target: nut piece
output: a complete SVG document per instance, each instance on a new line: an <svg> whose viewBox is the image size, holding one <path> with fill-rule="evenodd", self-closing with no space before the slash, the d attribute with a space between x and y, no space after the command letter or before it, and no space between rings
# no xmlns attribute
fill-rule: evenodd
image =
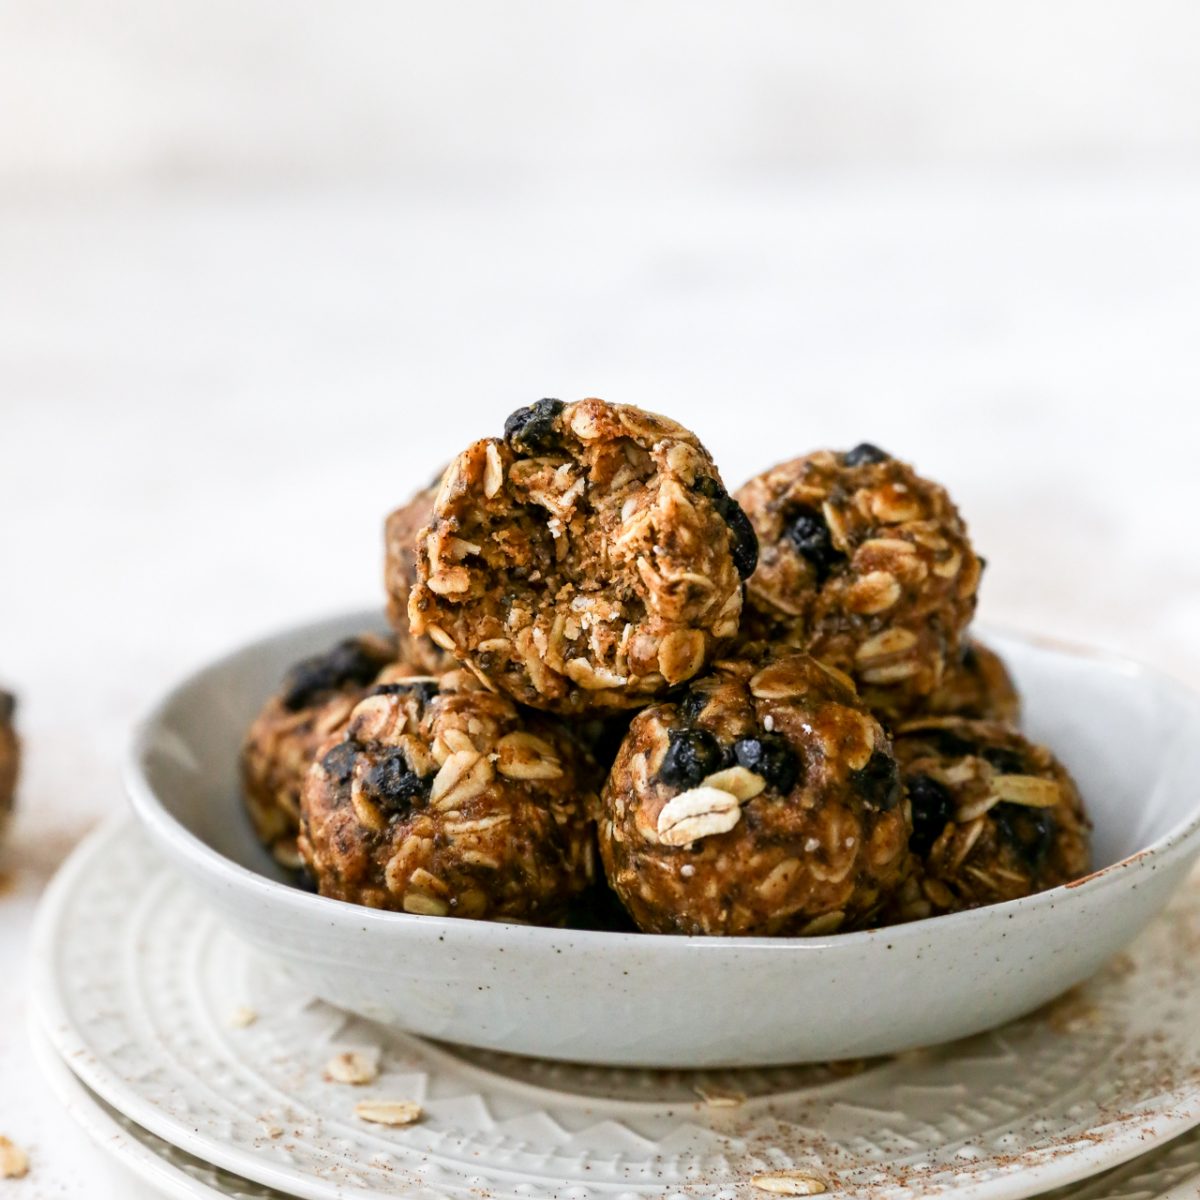
<svg viewBox="0 0 1200 1200"><path fill-rule="evenodd" d="M358 1102L354 1108L354 1114L362 1120L371 1123L395 1127L406 1126L416 1122L424 1115L421 1105L413 1101L386 1101L375 1100Z"/></svg>
<svg viewBox="0 0 1200 1200"><path fill-rule="evenodd" d="M19 1147L14 1144L6 1137L0 1135L0 1178L22 1178L27 1174L29 1167L28 1155Z"/></svg>
<svg viewBox="0 0 1200 1200"><path fill-rule="evenodd" d="M243 1005L234 1009L229 1016L229 1025L234 1028L245 1028L255 1023L258 1016L257 1012L251 1007Z"/></svg>
<svg viewBox="0 0 1200 1200"><path fill-rule="evenodd" d="M818 1195L827 1191L827 1183L814 1175L791 1170L757 1174L751 1178L752 1185L761 1191L775 1195L792 1196L801 1196Z"/></svg>
<svg viewBox="0 0 1200 1200"><path fill-rule="evenodd" d="M657 830L660 843L672 846L683 846L709 836L726 832L736 826L741 816L740 803L735 795L718 787L700 786L675 797L664 806L658 817Z"/></svg>
<svg viewBox="0 0 1200 1200"><path fill-rule="evenodd" d="M378 1067L373 1057L358 1051L347 1051L339 1054L330 1059L325 1068L325 1078L331 1082L350 1085L362 1085L374 1081L378 1074Z"/></svg>

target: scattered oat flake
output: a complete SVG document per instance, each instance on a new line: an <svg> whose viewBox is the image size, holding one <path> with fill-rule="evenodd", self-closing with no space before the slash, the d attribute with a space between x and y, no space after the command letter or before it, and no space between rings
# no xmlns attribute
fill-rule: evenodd
<svg viewBox="0 0 1200 1200"><path fill-rule="evenodd" d="M360 1052L348 1051L335 1055L325 1066L325 1078L331 1082L352 1085L362 1085L374 1081L379 1073L376 1062L369 1056Z"/></svg>
<svg viewBox="0 0 1200 1200"><path fill-rule="evenodd" d="M264 1131L267 1137L271 1139L277 1139L283 1135L284 1131L281 1127L275 1125L271 1125L266 1127Z"/></svg>
<svg viewBox="0 0 1200 1200"><path fill-rule="evenodd" d="M229 1016L229 1025L235 1028L245 1028L251 1025L257 1020L258 1014L253 1008L246 1006L239 1006Z"/></svg>
<svg viewBox="0 0 1200 1200"><path fill-rule="evenodd" d="M18 1146L13 1143L6 1137L0 1135L0 1178L9 1178L13 1179L25 1177L29 1169L29 1162L27 1154Z"/></svg>
<svg viewBox="0 0 1200 1200"><path fill-rule="evenodd" d="M746 1094L736 1091L725 1091L717 1089L707 1089L698 1085L695 1090L704 1102L711 1107L726 1108L741 1106L747 1099Z"/></svg>
<svg viewBox="0 0 1200 1200"><path fill-rule="evenodd" d="M752 1185L761 1191L776 1195L791 1196L820 1195L828 1189L825 1181L814 1175L796 1171L780 1171L755 1175L751 1180Z"/></svg>
<svg viewBox="0 0 1200 1200"><path fill-rule="evenodd" d="M420 1105L412 1101L364 1101L355 1105L354 1114L362 1120L373 1123L391 1126L404 1126L414 1123L421 1118L423 1111Z"/></svg>

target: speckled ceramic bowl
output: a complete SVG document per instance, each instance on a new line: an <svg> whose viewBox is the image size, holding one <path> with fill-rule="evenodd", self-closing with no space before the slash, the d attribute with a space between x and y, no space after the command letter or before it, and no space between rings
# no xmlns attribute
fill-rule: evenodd
<svg viewBox="0 0 1200 1200"><path fill-rule="evenodd" d="M162 852L240 935L272 956L305 988L339 1006L435 1038L536 1056L612 1065L679 1067L746 1066L879 1055L969 1035L1026 1013L1083 980L1128 942L1163 905L1200 853L1200 701L1177 684L1122 660L1012 637L987 635L1011 666L1024 697L1029 732L1052 746L1076 775L1094 817L1097 871L1082 882L1002 905L887 929L808 939L694 938L536 928L379 912L321 898L293 888L254 839L239 802L238 749L244 728L288 665L338 639L377 624L374 614L358 614L294 629L249 645L184 681L158 705L135 736L127 780L135 809Z"/></svg>

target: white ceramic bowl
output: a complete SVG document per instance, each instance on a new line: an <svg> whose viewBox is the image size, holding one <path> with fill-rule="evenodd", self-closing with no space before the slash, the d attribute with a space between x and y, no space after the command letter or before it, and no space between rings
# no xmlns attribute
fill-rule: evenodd
<svg viewBox="0 0 1200 1200"><path fill-rule="evenodd" d="M1126 944L1162 906L1200 853L1200 700L1172 682L1122 660L1002 635L988 636L1012 667L1024 697L1029 732L1052 746L1076 775L1094 818L1097 872L1077 884L1002 905L881 930L806 939L677 937L539 928L381 912L322 898L293 888L255 842L240 805L237 760L243 730L291 662L378 622L374 614L359 614L295 629L249 645L184 681L157 706L135 737L127 779L135 810L157 845L238 933L291 972L300 986L340 1007L432 1037L523 1054L601 1064L671 1067L744 1066L872 1056L966 1036L1026 1013L1080 982Z"/></svg>

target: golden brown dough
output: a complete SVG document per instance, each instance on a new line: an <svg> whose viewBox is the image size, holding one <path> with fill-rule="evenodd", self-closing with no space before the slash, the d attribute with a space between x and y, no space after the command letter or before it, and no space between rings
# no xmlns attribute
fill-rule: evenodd
<svg viewBox="0 0 1200 1200"><path fill-rule="evenodd" d="M1014 683L1001 657L977 639L969 637L957 662L949 666L940 685L924 705L923 713L913 715L954 716L972 719L1000 721L1020 726L1020 698ZM869 690L864 697L870 705L873 698Z"/></svg>
<svg viewBox="0 0 1200 1200"><path fill-rule="evenodd" d="M418 667L395 663L396 645L392 639L371 634L344 640L326 652L307 658L290 669L278 692L270 697L247 731L240 757L244 802L258 836L283 866L300 866L295 840L299 825L300 795L304 777L321 743L346 722L353 707L386 670L386 678L423 673Z"/></svg>
<svg viewBox="0 0 1200 1200"><path fill-rule="evenodd" d="M434 679L412 679L377 688L356 706L345 729L324 744L304 783L299 848L323 896L416 914L553 924L565 918L570 902L595 879L594 833L589 811L594 807L595 765L562 723L546 715L521 711L509 698L488 692L463 668Z"/></svg>
<svg viewBox="0 0 1200 1200"><path fill-rule="evenodd" d="M723 661L676 700L650 707L635 717L604 790L599 828L600 847L609 882L642 929L661 933L757 935L821 934L868 924L899 884L906 870L909 830L896 764L886 732L857 700L847 680L805 654L785 654L757 662Z"/></svg>
<svg viewBox="0 0 1200 1200"><path fill-rule="evenodd" d="M747 482L735 495L756 530L760 548L759 567L749 582L741 641L745 645L778 644L803 649L848 674L880 714L890 720L915 711L941 684L949 664L957 662L965 630L975 608L980 566L958 512L944 489L875 447L865 443L843 454L823 450L779 465Z"/></svg>
<svg viewBox="0 0 1200 1200"><path fill-rule="evenodd" d="M894 743L911 811L913 832L910 844L917 868L894 905L892 917L904 921L1018 898L1072 881L1090 871L1090 828L1077 787L1068 772L1045 747L1032 743L1006 723L930 717L899 726Z"/></svg>
<svg viewBox="0 0 1200 1200"><path fill-rule="evenodd" d="M417 548L417 580L409 600L410 627L453 653L490 686L532 707L566 714L638 707L702 671L720 644L736 635L742 602L741 579L754 570L755 539L746 517L727 494L712 459L694 435L672 420L590 398L570 405L547 399L509 416L503 438L475 442L449 466L436 500L433 517Z"/></svg>
<svg viewBox="0 0 1200 1200"><path fill-rule="evenodd" d="M20 746L13 722L16 708L16 698L9 692L0 689L0 833L2 833L15 802L15 792L20 762Z"/></svg>

